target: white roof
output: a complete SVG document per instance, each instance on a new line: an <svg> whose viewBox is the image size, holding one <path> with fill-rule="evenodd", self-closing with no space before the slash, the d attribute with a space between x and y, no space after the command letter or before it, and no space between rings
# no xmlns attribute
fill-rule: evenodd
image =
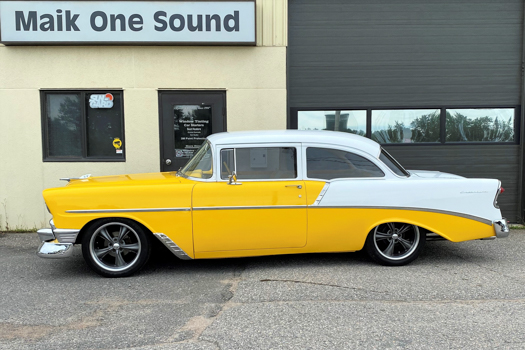
<svg viewBox="0 0 525 350"><path fill-rule="evenodd" d="M284 143L288 142L301 143L315 143L331 145L338 145L350 147L358 149L377 157L380 152L380 145L374 141L364 137L349 133L344 132L326 131L281 130L280 130L273 131L251 131L229 132L218 133L210 135L208 139L213 145L234 144L265 143Z"/></svg>

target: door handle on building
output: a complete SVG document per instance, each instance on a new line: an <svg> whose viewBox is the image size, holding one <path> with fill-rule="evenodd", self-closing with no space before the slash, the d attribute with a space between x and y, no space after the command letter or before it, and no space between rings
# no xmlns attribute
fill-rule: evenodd
<svg viewBox="0 0 525 350"><path fill-rule="evenodd" d="M172 163L171 159L166 159L165 162L165 164L169 166L169 165L173 164Z"/></svg>

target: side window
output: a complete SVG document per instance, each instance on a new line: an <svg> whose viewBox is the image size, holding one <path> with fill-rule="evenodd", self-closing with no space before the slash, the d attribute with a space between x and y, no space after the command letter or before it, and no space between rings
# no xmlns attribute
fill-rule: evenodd
<svg viewBox="0 0 525 350"><path fill-rule="evenodd" d="M308 147L306 151L307 157L307 174L308 178L314 178L330 180L336 178L351 178L374 177L382 177L385 175L375 164L363 157L349 152L339 150L324 148L318 148Z"/></svg>
<svg viewBox="0 0 525 350"><path fill-rule="evenodd" d="M247 179L257 179L261 180L272 179L292 179L297 178L297 150L293 147L255 147L251 148L222 149L221 153L221 178L226 180L231 172L236 171L238 180Z"/></svg>

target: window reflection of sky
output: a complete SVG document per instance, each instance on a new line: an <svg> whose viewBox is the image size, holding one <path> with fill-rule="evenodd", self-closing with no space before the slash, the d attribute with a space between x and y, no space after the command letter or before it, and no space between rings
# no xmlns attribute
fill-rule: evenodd
<svg viewBox="0 0 525 350"><path fill-rule="evenodd" d="M410 127L410 124L415 120L425 115L431 115L435 114L439 115L440 110L436 109L425 109L421 110L372 110L372 132L383 129L387 129L389 125L393 126L397 123L402 124L406 127Z"/></svg>
<svg viewBox="0 0 525 350"><path fill-rule="evenodd" d="M323 130L327 128L326 121L326 116L334 116L336 111L332 110L333 111L298 111L298 130ZM355 111L341 110L341 116L348 113L348 119L347 128L354 130L360 130L366 133L366 111L361 110Z"/></svg>
<svg viewBox="0 0 525 350"><path fill-rule="evenodd" d="M490 117L494 122L497 117L501 120L507 120L510 118L514 118L514 108L508 108L506 109L446 109L450 114L454 115L457 113L461 114L465 116L469 119L477 119L479 118Z"/></svg>

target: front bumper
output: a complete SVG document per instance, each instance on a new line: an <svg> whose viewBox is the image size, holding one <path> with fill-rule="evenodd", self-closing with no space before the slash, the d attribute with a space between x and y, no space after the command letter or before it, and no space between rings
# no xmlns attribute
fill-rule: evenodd
<svg viewBox="0 0 525 350"><path fill-rule="evenodd" d="M53 220L50 221L51 229L41 229L37 231L41 242L37 251L37 255L42 258L52 258L50 259L65 258L71 256L73 250L72 248L80 231L76 229L58 229L54 226Z"/></svg>
<svg viewBox="0 0 525 350"><path fill-rule="evenodd" d="M510 230L506 219L502 218L501 220L497 220L493 222L493 225L495 233L497 238L505 238L509 236Z"/></svg>

